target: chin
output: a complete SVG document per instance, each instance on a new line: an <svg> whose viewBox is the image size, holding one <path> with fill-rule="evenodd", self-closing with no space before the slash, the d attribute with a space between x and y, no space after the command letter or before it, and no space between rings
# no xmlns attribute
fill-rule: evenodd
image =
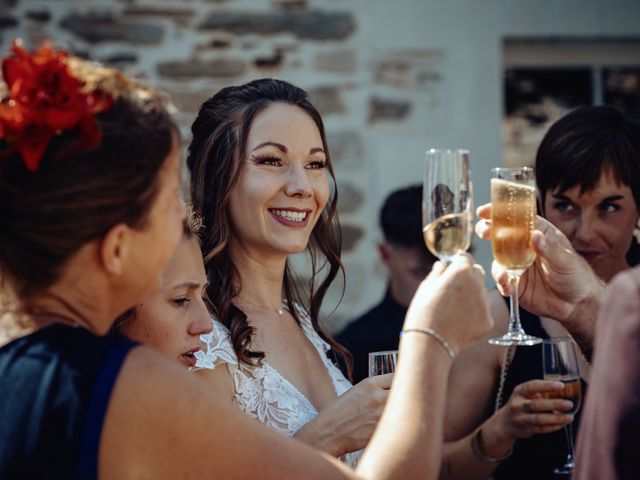
<svg viewBox="0 0 640 480"><path fill-rule="evenodd" d="M285 255L291 255L301 253L305 251L308 246L308 240L303 243L291 243L284 245L282 244L274 246L277 251L281 252Z"/></svg>

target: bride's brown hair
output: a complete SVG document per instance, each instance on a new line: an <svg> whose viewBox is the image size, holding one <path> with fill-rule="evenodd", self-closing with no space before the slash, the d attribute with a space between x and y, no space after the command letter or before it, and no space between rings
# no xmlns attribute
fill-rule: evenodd
<svg viewBox="0 0 640 480"><path fill-rule="evenodd" d="M246 314L233 304L232 300L239 292L234 291L232 280L238 274L229 254L229 241L231 234L229 211L230 193L238 178L252 121L257 114L274 102L287 103L301 108L313 119L320 133L327 162L327 170L332 179L330 198L311 234L308 249L311 260L312 274L305 292L297 284L288 260L285 269L283 287L285 299L295 320L300 322L293 303L308 305L313 327L344 359L350 371L351 359L347 350L332 339L319 325L319 314L321 305L328 288L339 272L344 276L344 270L340 260L341 238L336 209L337 193L334 173L329 154L323 122L318 111L309 101L305 91L286 82L273 79L260 79L243 85L224 88L203 104L191 128L193 138L188 151L187 163L191 176L191 200L195 211L203 220L204 228L201 234L203 255L208 279L207 295L210 307L216 318L230 330L233 347L240 361L246 364L254 364L264 357L264 352L251 350L251 339L254 329L248 325ZM317 283L317 275L324 271L324 277Z"/></svg>

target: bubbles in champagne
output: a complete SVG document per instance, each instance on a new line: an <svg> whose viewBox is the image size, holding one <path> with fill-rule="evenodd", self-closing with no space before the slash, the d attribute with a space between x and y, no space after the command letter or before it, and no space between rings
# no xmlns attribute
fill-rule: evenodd
<svg viewBox="0 0 640 480"><path fill-rule="evenodd" d="M491 179L491 199L492 207L491 220L492 246L494 259L509 270L518 271L523 271L531 265L535 259L535 253L531 247L531 234L535 226L536 214L536 195L534 186L520 184L500 179Z"/></svg>

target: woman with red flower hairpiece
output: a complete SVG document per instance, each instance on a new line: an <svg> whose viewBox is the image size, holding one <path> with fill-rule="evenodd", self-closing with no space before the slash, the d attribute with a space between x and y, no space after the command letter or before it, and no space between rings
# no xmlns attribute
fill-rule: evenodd
<svg viewBox="0 0 640 480"><path fill-rule="evenodd" d="M34 73L27 91L10 71L11 93L3 102L0 173L0 199L8 198L7 208L0 210L0 297L2 307L0 339L0 478L19 478L355 478L354 473L337 460L270 430L236 409L200 379L169 358L117 336L104 336L116 317L152 291L181 234L184 210L180 200L180 150L176 127L158 95L137 95L139 87L125 79L110 93L99 88L101 76L113 80L115 71L93 70L90 66L47 47L32 56L18 47L4 71L19 67ZM435 478L439 467L446 380L451 361L445 350L429 335L407 334L401 341L401 358L385 413L358 469L362 477L393 478ZM405 324L413 331L436 329L457 353L491 326L481 277L468 258L463 256L446 268L439 264L418 290ZM79 115L64 128L47 116L61 109L47 95L50 86L48 72L80 88L79 103L69 108ZM24 148L24 128L34 126L50 133L47 143L36 152ZM113 105L88 119L85 99L109 94ZM101 140L87 144L82 131L94 121ZM48 111L30 108L43 98ZM74 61L79 70L66 70ZM21 117L25 104L30 116ZM93 77L89 91L86 74Z"/></svg>
<svg viewBox="0 0 640 480"><path fill-rule="evenodd" d="M100 144L100 135L95 122L94 115L108 109L111 104L111 100L95 91L85 92L81 83L74 75L66 53L54 50L46 41L35 54L31 55L23 48L19 42L15 41L12 48L15 56L4 59L2 66L3 74L10 93L10 100L0 104L0 131L2 137L11 139L14 146L20 153L28 170L37 171L42 157L51 139L62 130L78 129L78 138L86 148L93 148Z"/></svg>

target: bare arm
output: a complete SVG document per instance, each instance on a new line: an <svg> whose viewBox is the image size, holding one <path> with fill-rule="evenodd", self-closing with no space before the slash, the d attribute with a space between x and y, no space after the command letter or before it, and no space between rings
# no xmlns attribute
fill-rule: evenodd
<svg viewBox="0 0 640 480"><path fill-rule="evenodd" d="M448 383L448 398L445 419L445 441L458 440L471 432L485 420L488 412L492 410L494 400L493 396L499 373L503 349L489 345L487 340L501 334L506 330L508 315L503 315L504 303L498 293L494 291L488 294L491 315L494 320L494 326L490 332L474 343L459 356L453 364Z"/></svg>
<svg viewBox="0 0 640 480"><path fill-rule="evenodd" d="M421 457L427 466L409 462L412 469L405 472L404 478L436 478L441 464L441 440L444 434L444 417L443 412L446 401L446 385L450 369L447 355L432 337L427 337L430 343L413 343L425 341L421 333L402 337L398 368L388 403L389 407L384 411L380 426L377 430L359 465L368 475L373 476L371 459L389 457L396 461L391 466L403 465L403 460ZM440 285L423 282L416 293L409 309L404 328L412 328L418 311L423 311L436 320L431 326L446 338L455 339L464 329L486 325L481 331L467 332L473 335L466 340L476 341L483 331L487 331L491 323L484 287L480 284L470 284L466 288L461 282ZM412 428L395 440L386 443L380 440L393 438L398 432L397 426L408 422L413 422ZM402 409L394 407L405 395L418 400ZM376 467L381 468L385 478L396 471L379 462ZM419 439L421 435L428 435L430 448L426 450ZM446 270L460 268L455 260ZM457 352L461 347L450 342ZM420 384L428 378L426 388ZM408 355L406 349L410 344L412 348ZM428 299L430 292L435 298ZM402 384L403 389L395 388ZM430 300L426 306L424 300ZM406 384L409 390L404 390Z"/></svg>
<svg viewBox="0 0 640 480"><path fill-rule="evenodd" d="M221 399L228 399L229 403L232 403L234 395L234 384L226 364L224 363L219 363L214 369L204 368L199 368L193 372L194 375L205 380L210 387L216 392Z"/></svg>
<svg viewBox="0 0 640 480"><path fill-rule="evenodd" d="M494 326L488 334L473 344L458 357L454 363L449 379L448 399L445 420L445 441L440 479L468 478L487 479L496 466L481 462L471 452L470 436L487 418L487 412L492 410L494 400L493 396L500 369L501 355L504 349L491 346L487 343L487 339L499 336L506 330L508 321L508 310L505 315L504 300L494 291L488 295L491 314L494 320ZM504 451L507 452L511 446L509 443Z"/></svg>
<svg viewBox="0 0 640 480"><path fill-rule="evenodd" d="M571 402L560 399L546 399L541 396L546 392L563 388L562 383L543 380L531 380L517 386L507 403L472 432L460 440L445 444L444 463L440 478L450 480L482 480L488 478L498 465L500 460L508 457L516 441L521 438L526 438L536 434L556 431L573 421L573 415L554 413L573 408Z"/></svg>
<svg viewBox="0 0 640 480"><path fill-rule="evenodd" d="M100 478L248 478L359 478L337 460L290 438L280 435L248 417L219 396L207 383L186 372L174 362L144 348L137 348L129 355L114 388L104 424L100 447L99 470ZM403 339L394 385L387 407L369 447L358 468L365 478L436 478L440 462L443 411L446 392L444 387L450 360L440 345L429 335L414 334ZM460 259L443 272L441 267L422 284L407 317L407 326L430 327L440 332L457 352L484 333L490 326L481 280L467 259ZM473 306L474 313L459 320ZM463 293L462 301L452 302Z"/></svg>
<svg viewBox="0 0 640 480"><path fill-rule="evenodd" d="M113 392L105 421L100 448L99 477L107 479L154 478L283 478L286 474L293 478L355 478L339 462L317 453L308 447L273 431L250 418L223 398L207 383L187 372L180 366L156 353L139 347L133 351L126 360Z"/></svg>
<svg viewBox="0 0 640 480"><path fill-rule="evenodd" d="M503 407L487 418L487 413L493 410L495 400L494 395L499 377L501 365L506 349L489 345L486 340L502 335L507 328L510 313L503 299L495 290L489 293L490 311L495 323L494 328L484 337L467 349L455 362L449 380L449 396L445 427L445 440L442 469L440 479L486 480L498 465L483 458L472 449L472 437L477 434L477 446L482 455L493 460L507 456L518 439L528 437L536 433L543 433L558 430L572 420L568 415L545 413L551 410L559 410L572 408L555 400L535 400L535 414L524 410L524 403L540 396L539 393L554 389L553 382L538 380L519 385Z"/></svg>

